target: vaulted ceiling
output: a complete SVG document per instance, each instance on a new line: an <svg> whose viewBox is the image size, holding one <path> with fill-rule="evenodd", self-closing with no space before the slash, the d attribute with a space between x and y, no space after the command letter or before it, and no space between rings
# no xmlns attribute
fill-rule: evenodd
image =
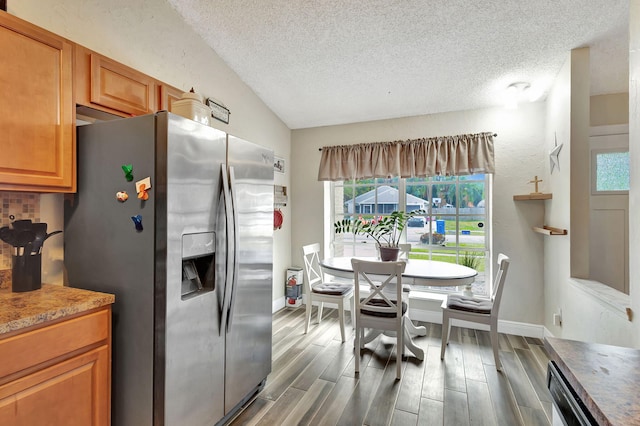
<svg viewBox="0 0 640 426"><path fill-rule="evenodd" d="M428 0L264 0L167 0L170 4L289 128L294 129L480 108L504 105L506 89L513 82L527 82L538 100L544 100L552 82L573 48L590 47L592 95L628 92L628 1L610 0Z"/></svg>

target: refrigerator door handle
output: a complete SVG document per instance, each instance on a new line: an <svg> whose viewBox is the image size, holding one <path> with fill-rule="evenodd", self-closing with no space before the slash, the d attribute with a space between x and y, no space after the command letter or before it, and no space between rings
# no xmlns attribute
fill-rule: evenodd
<svg viewBox="0 0 640 426"><path fill-rule="evenodd" d="M226 243L226 268L224 293L222 307L222 314L219 332L221 336L226 326L228 320L230 303L232 296L232 291L234 279L235 243L235 230L231 194L229 180L227 173L227 167L224 163L221 165L222 177L222 184L225 207L225 212L226 228L227 234L225 239Z"/></svg>
<svg viewBox="0 0 640 426"><path fill-rule="evenodd" d="M233 231L233 243L234 247L233 256L233 281L229 306L227 325L227 334L231 328L235 303L236 290L238 279L239 270L238 254L236 251L238 248L238 222L237 199L235 192L236 188L234 169L231 165L229 168L229 179L231 198L233 222L234 226Z"/></svg>

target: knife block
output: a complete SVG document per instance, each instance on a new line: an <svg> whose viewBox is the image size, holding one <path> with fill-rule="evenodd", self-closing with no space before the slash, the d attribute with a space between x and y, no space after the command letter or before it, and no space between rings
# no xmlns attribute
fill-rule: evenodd
<svg viewBox="0 0 640 426"><path fill-rule="evenodd" d="M35 254L31 255L27 253L21 256L12 255L12 292L26 292L41 289L41 254Z"/></svg>

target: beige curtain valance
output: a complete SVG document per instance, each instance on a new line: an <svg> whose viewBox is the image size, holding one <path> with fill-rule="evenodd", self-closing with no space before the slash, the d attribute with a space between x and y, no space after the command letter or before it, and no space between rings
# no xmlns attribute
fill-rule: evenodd
<svg viewBox="0 0 640 426"><path fill-rule="evenodd" d="M483 133L388 142L367 143L352 145L323 147L318 176L319 181L339 181L355 179L384 178L399 176L404 178L417 177L467 175L481 173L494 173L495 169L494 160L493 133Z"/></svg>

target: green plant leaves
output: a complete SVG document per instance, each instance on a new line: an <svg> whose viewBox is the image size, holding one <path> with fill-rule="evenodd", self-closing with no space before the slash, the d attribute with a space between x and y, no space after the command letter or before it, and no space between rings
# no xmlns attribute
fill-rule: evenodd
<svg viewBox="0 0 640 426"><path fill-rule="evenodd" d="M341 220L334 223L334 230L336 234L343 233L352 233L355 235L364 235L369 236L375 240L378 245L382 246L397 247L399 243L402 232L406 226L408 220L412 217L426 214L426 210L415 210L408 213L403 211L393 211L390 215L366 220L359 218Z"/></svg>
<svg viewBox="0 0 640 426"><path fill-rule="evenodd" d="M459 263L461 265L469 267L477 270L480 264L481 258L477 254L468 252L469 251L465 251L462 257L460 258Z"/></svg>

